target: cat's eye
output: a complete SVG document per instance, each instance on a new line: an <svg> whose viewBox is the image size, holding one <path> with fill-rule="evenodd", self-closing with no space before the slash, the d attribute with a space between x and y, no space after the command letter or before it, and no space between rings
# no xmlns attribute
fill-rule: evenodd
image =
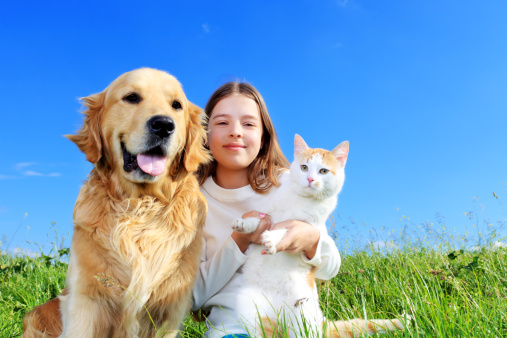
<svg viewBox="0 0 507 338"><path fill-rule="evenodd" d="M307 172L308 170L308 166L306 165L301 165L301 169L303 172Z"/></svg>
<svg viewBox="0 0 507 338"><path fill-rule="evenodd" d="M328 173L329 171L328 169L324 168L323 168L319 170L319 173L324 175Z"/></svg>

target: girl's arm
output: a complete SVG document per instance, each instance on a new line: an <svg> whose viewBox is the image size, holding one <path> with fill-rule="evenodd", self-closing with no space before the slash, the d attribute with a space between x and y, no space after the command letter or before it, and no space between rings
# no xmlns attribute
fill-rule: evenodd
<svg viewBox="0 0 507 338"><path fill-rule="evenodd" d="M251 211L242 215L243 219L252 217L259 218L260 222L257 228L254 232L250 233L240 233L234 231L231 236L238 246L240 250L244 253L250 244L251 243L261 244L261 234L266 230L271 229L272 221L270 216L260 212L256 211Z"/></svg>
<svg viewBox="0 0 507 338"><path fill-rule="evenodd" d="M206 240L203 241L203 251L198 275L193 290L193 299L192 312L200 309L205 303L228 283L234 275L239 267L243 265L247 258L244 253L251 242L260 243L260 234L271 227L271 221L270 217L255 211L251 211L243 215L242 218L253 217L257 217L262 219L256 231L250 234L246 234L234 232L231 235L217 251L208 260L206 256Z"/></svg>
<svg viewBox="0 0 507 338"><path fill-rule="evenodd" d="M337 275L341 264L341 258L335 243L333 239L328 235L325 224L321 224L314 226L302 221L289 220L277 223L273 226L272 230L281 229L286 229L288 230L284 237L276 247L277 251L285 251L289 253L294 253L301 252L302 259L307 263L316 267L315 277L319 279L328 280Z"/></svg>
<svg viewBox="0 0 507 338"><path fill-rule="evenodd" d="M220 248L210 258L206 258L206 244L205 240L199 271L193 290L193 300L192 311L198 310L214 295L227 284L236 272L239 267L243 265L247 258L240 250L232 238L228 238Z"/></svg>

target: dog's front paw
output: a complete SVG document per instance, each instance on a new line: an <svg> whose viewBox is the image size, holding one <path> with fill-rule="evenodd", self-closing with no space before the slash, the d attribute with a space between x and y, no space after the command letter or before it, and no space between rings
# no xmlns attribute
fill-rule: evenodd
<svg viewBox="0 0 507 338"><path fill-rule="evenodd" d="M236 219L232 222L232 229L237 232L244 233L250 233L254 232L257 228L259 223L260 223L260 219L252 217L253 218L248 218L244 219L240 218Z"/></svg>
<svg viewBox="0 0 507 338"><path fill-rule="evenodd" d="M277 253L276 245L280 243L284 236L287 231L286 229L279 229L281 230L265 231L261 234L261 242L265 249L263 250L266 254L273 255Z"/></svg>

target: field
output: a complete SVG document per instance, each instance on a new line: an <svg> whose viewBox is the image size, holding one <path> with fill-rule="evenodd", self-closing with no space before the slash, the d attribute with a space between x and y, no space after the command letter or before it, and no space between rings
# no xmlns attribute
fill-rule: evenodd
<svg viewBox="0 0 507 338"><path fill-rule="evenodd" d="M342 266L338 275L330 281L319 283L321 304L326 316L331 319L364 318L392 318L404 312L414 317L409 332L378 335L385 337L507 337L507 248L498 242L490 242L472 250L455 249L448 243L442 242L437 245L409 244L397 245L377 250L374 246L342 255ZM0 257L0 337L17 337L21 335L23 317L32 308L59 294L64 285L68 249L54 250L54 254L35 257L14 257L4 253ZM185 322L186 326L185 337L199 337L206 327L187 318Z"/></svg>

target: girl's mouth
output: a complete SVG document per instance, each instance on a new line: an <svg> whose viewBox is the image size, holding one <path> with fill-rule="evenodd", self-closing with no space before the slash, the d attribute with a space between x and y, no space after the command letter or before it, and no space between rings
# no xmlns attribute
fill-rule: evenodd
<svg viewBox="0 0 507 338"><path fill-rule="evenodd" d="M246 146L238 144L227 144L223 146L225 148L229 150L238 150L246 148Z"/></svg>

